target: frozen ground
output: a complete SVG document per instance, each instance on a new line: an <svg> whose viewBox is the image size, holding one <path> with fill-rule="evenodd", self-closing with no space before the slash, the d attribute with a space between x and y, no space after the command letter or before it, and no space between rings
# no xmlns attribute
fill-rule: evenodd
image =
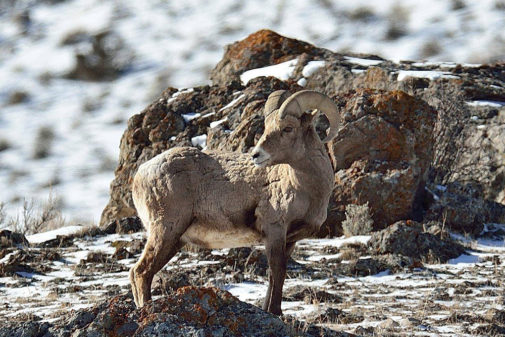
<svg viewBox="0 0 505 337"><path fill-rule="evenodd" d="M128 118L142 109L167 86L188 87L208 83L208 72L221 58L224 46L262 28L270 28L288 36L299 38L336 51L375 53L394 60L405 59L479 63L505 58L505 1L499 0L467 1L463 0L443 1L334 1L312 0L290 1L283 0L273 1L259 0L243 2L228 0L154 1L69 0L65 1L5 1L0 4L0 203L5 203L7 212L11 216L18 214L24 199L44 202L51 191L68 220L79 219L89 222L97 221L108 198L108 188L118 156L118 144ZM123 41L113 40L106 46L133 57L117 79L97 82L66 79L76 63L75 53L90 51L90 41L78 40L81 35L87 36L108 30ZM194 139L201 144L205 139ZM72 37L77 40L68 44Z"/></svg>
<svg viewBox="0 0 505 337"><path fill-rule="evenodd" d="M445 264L427 265L418 264L394 274L387 270L378 274L364 277L343 276L334 271L337 265L348 263L342 255L343 247L368 242L369 236L300 241L294 254L295 264L290 263L284 294L286 298L283 302L284 313L301 319L326 325L338 330L361 332L375 326L375 333L389 331L392 335L404 333L422 336L485 336L496 312L503 313L505 303L503 289L505 250L503 239L483 239L472 241L460 237L469 247L467 253ZM129 235L112 235L77 239L68 248L35 248L31 250L32 259L39 259L36 265L45 270L44 274L19 272L14 277L0 277L0 318L12 320L41 319L51 321L72 310L91 306L110 296L129 291L128 270L138 257L138 249L135 256L119 256L116 252L124 245L130 249L142 241L142 233ZM176 255L161 273L165 282L154 281L154 293L159 297L163 292L162 285L174 282L182 275L190 275L190 281L196 285L218 286L225 289L244 301L259 305L266 291L266 278L251 265L241 272L236 267L228 249L199 252L185 251ZM53 239L55 235L81 231L79 227L27 237L30 241L39 243ZM11 253L0 259L0 266L10 258ZM37 262L25 257L24 263Z"/></svg>

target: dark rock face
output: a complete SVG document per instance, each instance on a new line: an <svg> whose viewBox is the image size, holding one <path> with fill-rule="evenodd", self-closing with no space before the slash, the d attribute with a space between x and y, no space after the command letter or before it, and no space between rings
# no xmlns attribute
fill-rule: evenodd
<svg viewBox="0 0 505 337"><path fill-rule="evenodd" d="M370 250L375 254L396 254L414 258L419 258L429 263L446 263L449 259L458 257L466 251L463 247L448 238L442 238L431 233L423 231L423 226L413 221L402 221L396 223L381 231L373 233L369 245Z"/></svg>
<svg viewBox="0 0 505 337"><path fill-rule="evenodd" d="M228 292L215 288L199 288L187 286L180 289L163 298L149 303L140 309L136 308L131 296L125 295L114 297L93 308L80 310L69 317L52 324L35 322L8 324L0 328L0 336L131 336L178 336L182 337L197 336L312 336L301 329L297 329L295 324L285 324L281 319L254 306L240 301ZM350 335L322 328L312 327L312 331L318 332L313 336L348 336Z"/></svg>
<svg viewBox="0 0 505 337"><path fill-rule="evenodd" d="M484 223L503 223L505 220L505 205L469 195L464 195L454 192L454 185L444 191L440 191L436 187L431 187L437 197L433 202L426 213L425 218L428 220L433 220L442 219L449 228L476 236L480 234L484 228Z"/></svg>
<svg viewBox="0 0 505 337"><path fill-rule="evenodd" d="M331 52L304 42L284 37L263 29L227 47L224 57L212 72L213 85L186 90L166 89L157 100L140 113L131 117L121 141L119 162L111 188L111 199L102 214L101 224L136 215L130 192L130 184L139 165L173 146L197 146L195 136L206 135L207 149L246 152L254 146L263 131L263 105L270 92L281 89L295 92L303 88L296 82L304 84L306 89L317 90L333 98L339 107L343 122L340 133L328 149L334 160L336 186L328 211L328 219L319 235L340 234L345 206L350 203L362 204L368 201L376 230L400 220L441 219L442 214L459 214L449 202L440 202L424 190L426 184L443 185L450 189L454 199L466 197L482 200L482 206L475 212L489 214L462 221L455 216L448 224L451 228L477 234L482 221L495 222L505 221L501 213L493 210L501 208L505 197L505 144L502 136L505 123L505 109L498 104L493 107L466 103L478 100L505 101L505 64L483 65L478 67L422 64L410 62L394 63L372 55L351 55L376 61L373 66L365 65L346 55ZM244 86L239 82L240 74L250 69L276 64L297 58L298 62L291 78L285 82L269 76L253 79ZM309 61L323 60L325 65L308 74L302 70ZM415 71L431 72L431 76L416 75ZM316 128L324 130L324 119Z"/></svg>
<svg viewBox="0 0 505 337"><path fill-rule="evenodd" d="M7 248L17 246L15 245L29 246L29 243L23 234L22 234L5 229L0 231L0 249L3 248Z"/></svg>
<svg viewBox="0 0 505 337"><path fill-rule="evenodd" d="M139 218L135 216L131 217L127 217L117 220L111 222L103 228L103 233L107 234L120 233L125 234L137 232L141 231L143 228L142 224Z"/></svg>

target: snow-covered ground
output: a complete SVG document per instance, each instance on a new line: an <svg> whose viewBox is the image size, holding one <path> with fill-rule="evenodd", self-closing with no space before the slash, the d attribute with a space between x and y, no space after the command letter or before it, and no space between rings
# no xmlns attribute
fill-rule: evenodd
<svg viewBox="0 0 505 337"><path fill-rule="evenodd" d="M445 264L417 265L394 274L387 270L377 274L363 277L338 275L319 277L338 264L350 263L341 257L342 247L352 244L367 244L369 236L315 240L303 240L298 243L294 255L295 261L312 273L288 268L288 276L284 288L285 297L298 296L298 299L282 301L284 314L292 315L303 320L309 320L333 308L343 311L342 322L330 326L336 330L351 331L359 326L363 328L389 326L425 336L484 336L478 329L486 323L486 314L491 310L504 310L503 293L503 266L505 262L505 245L503 240L481 239L470 242L463 237L458 237L470 247L467 253ZM122 258L112 257L121 245L127 245L142 239L143 233L78 238L67 248L31 248L32 257L19 260L24 264L44 266L45 273L17 272L16 276L0 278L0 319L41 319L51 321L63 315L69 316L69 311L91 306L117 294L126 293L129 289L128 270L138 258L139 254ZM176 273L197 274L189 278L200 285L221 287L244 301L258 305L266 292L267 278L245 268L244 272L225 271L222 266L233 266L225 260L230 257L228 249L204 254L184 251L176 255L164 269L166 280L177 279ZM77 226L27 237L30 242L39 244L59 236L83 231ZM15 251L0 259L0 265L9 260L10 256L20 252ZM154 289L158 289L158 298L160 282L154 280ZM61 254L55 259L51 252ZM205 269L217 264L217 269ZM235 277L239 274L243 276L239 281Z"/></svg>
<svg viewBox="0 0 505 337"><path fill-rule="evenodd" d="M0 3L0 150L0 202L6 203L7 213L12 216L19 212L23 199L45 201L51 190L68 220L77 218L96 222L108 198L108 190L118 156L119 140L128 118L142 109L166 86L187 87L208 83L208 72L220 59L225 45L240 39L261 28L267 28L337 51L375 53L393 60L406 59L476 63L505 59L505 2L501 0L405 1L390 0L380 1L264 0L244 1L222 0L158 1L68 0L59 1L21 1ZM63 43L79 33L92 35L107 29L124 41L123 49L131 51L133 58L117 79L103 82L90 82L66 79L64 75L74 68L76 51L84 52L91 48L89 42ZM201 144L205 139L194 139Z"/></svg>

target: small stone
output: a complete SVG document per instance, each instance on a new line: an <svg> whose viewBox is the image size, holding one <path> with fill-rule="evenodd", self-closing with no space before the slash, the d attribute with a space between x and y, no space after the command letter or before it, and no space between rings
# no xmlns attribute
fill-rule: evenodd
<svg viewBox="0 0 505 337"><path fill-rule="evenodd" d="M387 319L381 322L377 325L377 328L385 330L393 330L398 327L400 326L400 324L392 319L390 318Z"/></svg>
<svg viewBox="0 0 505 337"><path fill-rule="evenodd" d="M399 325L404 328L413 327L417 326L421 324L421 321L417 319L412 317L407 317L409 318L404 318L399 321Z"/></svg>

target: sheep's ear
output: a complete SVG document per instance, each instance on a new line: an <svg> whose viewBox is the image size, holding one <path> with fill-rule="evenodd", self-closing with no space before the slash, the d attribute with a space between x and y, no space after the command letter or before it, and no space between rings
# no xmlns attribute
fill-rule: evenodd
<svg viewBox="0 0 505 337"><path fill-rule="evenodd" d="M315 109L308 111L301 116L301 124L305 125L309 123L313 123L313 121L315 121L317 116L319 115L319 110Z"/></svg>

